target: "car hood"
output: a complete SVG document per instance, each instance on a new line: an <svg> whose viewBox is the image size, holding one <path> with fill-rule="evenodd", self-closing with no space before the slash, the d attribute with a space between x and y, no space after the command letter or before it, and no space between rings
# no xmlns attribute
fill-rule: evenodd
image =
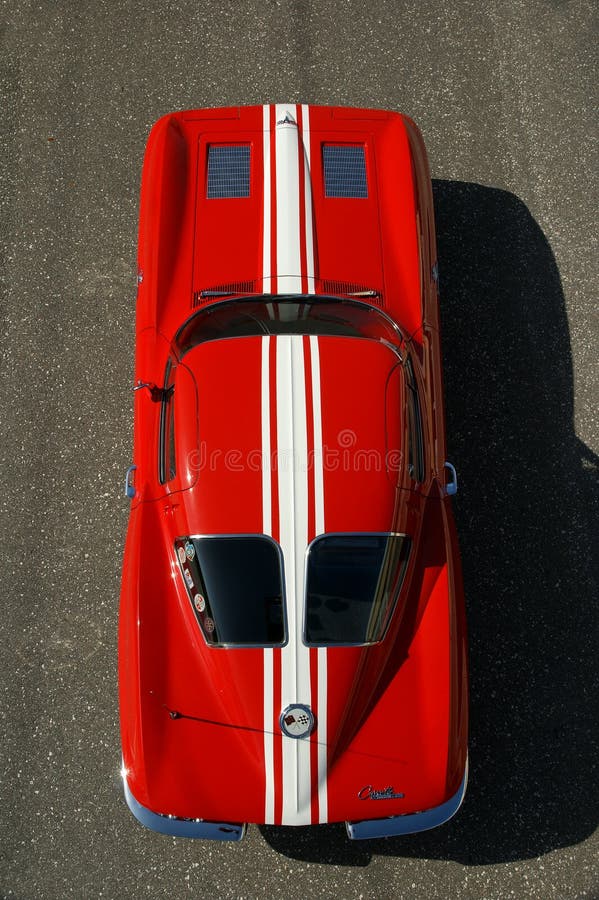
<svg viewBox="0 0 599 900"><path fill-rule="evenodd" d="M414 334L422 325L418 243L413 179L414 168L405 119L401 115L375 110L351 110L293 104L187 112L167 115L154 126L147 145L141 186L138 329L155 326L168 336L198 307L215 301L222 292L346 294L368 296L388 310L408 334ZM218 151L247 147L248 185L236 184L240 198L211 189L209 172L227 164L211 159L211 149ZM364 151L363 176L345 158L331 163L329 184L325 161L329 149Z"/></svg>

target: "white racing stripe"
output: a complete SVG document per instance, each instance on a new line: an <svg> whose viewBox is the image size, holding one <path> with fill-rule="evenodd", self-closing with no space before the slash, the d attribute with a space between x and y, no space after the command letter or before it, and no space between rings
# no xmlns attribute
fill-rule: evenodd
<svg viewBox="0 0 599 900"><path fill-rule="evenodd" d="M312 374L312 409L306 409L306 379L303 338L299 336L282 336L275 338L263 338L261 387L263 468L262 491L264 533L272 534L272 475L270 465L270 409L271 375L276 374L276 415L279 539L284 561L288 632L288 644L280 651L264 650L264 746L266 775L265 794L265 823L274 822L275 793L282 789L282 825L311 824L311 742L282 736L282 785L275 784L273 722L280 710L274 710L274 652L281 652L281 709L296 702L313 706L316 699L318 714L318 778L319 822L327 822L327 760L326 737L327 687L327 650L320 647L317 652L318 696L313 699L310 672L310 650L303 642L303 624L305 585L304 559L308 538L308 501L309 477L307 435L307 416L311 415L314 435L314 474L316 534L324 533L324 505L319 350L317 337L310 337L310 355ZM308 105L302 105L302 141L304 149L304 165L300 166L297 124L299 108L294 105L276 105L274 122L289 121L275 126L275 159L270 158L270 107L263 106L264 150L264 195L263 290L269 292L275 283L277 293L302 293L302 275L308 276L308 293L314 293L314 259L310 170L310 126ZM271 190L275 190L276 227L274 260L271 253ZM276 373L270 371L269 340L276 340ZM304 177L305 199L305 216L300 213L300 177ZM305 235L306 269L301 273L301 232Z"/></svg>
<svg viewBox="0 0 599 900"><path fill-rule="evenodd" d="M279 293L301 293L300 215L298 134L296 121L297 114L295 105L276 104L275 122L276 198L276 251L277 289ZM279 124L286 120L292 120L293 124Z"/></svg>
<svg viewBox="0 0 599 900"><path fill-rule="evenodd" d="M308 281L308 293L315 293L314 272L313 222L311 178L310 133L309 105L302 104L302 140L304 151L305 216L303 226L305 230L306 260L306 274Z"/></svg>
<svg viewBox="0 0 599 900"><path fill-rule="evenodd" d="M272 535L272 494L270 456L271 452L270 441L270 337L264 336L261 340L261 429L262 451L262 495L263 517L263 534Z"/></svg>
<svg viewBox="0 0 599 900"><path fill-rule="evenodd" d="M308 533L308 472L305 373L302 336L282 336L277 338L277 447L280 543L284 558L289 641L281 651L281 708L297 703L311 705L310 654L302 639L304 595L304 557ZM282 736L282 824L293 825L311 824L310 742Z"/></svg>
<svg viewBox="0 0 599 900"><path fill-rule="evenodd" d="M314 447L313 459L315 504L315 537L325 532L324 510L324 483L320 370L320 363L318 337L310 336L310 343L312 386L312 404ZM318 746L317 751L318 771L319 822L328 822L327 761L327 649L322 647L317 649L317 674Z"/></svg>
<svg viewBox="0 0 599 900"><path fill-rule="evenodd" d="M319 346L317 336L313 335L310 339L312 386L314 450L314 476L315 498L315 536L324 533L324 483L323 460L322 425Z"/></svg>
<svg viewBox="0 0 599 900"><path fill-rule="evenodd" d="M269 354L270 338L262 337L261 383L261 413L263 533L272 536L272 502L270 428L270 359ZM264 820L266 824L274 824L275 781L274 774L274 737L273 732L274 710L274 671L273 648L264 648L263 655L264 724L265 802ZM262 289L265 294L271 292L271 200L270 105L263 105L263 112L263 250Z"/></svg>
<svg viewBox="0 0 599 900"><path fill-rule="evenodd" d="M270 338L265 336L261 342L261 426L262 448L262 492L263 522L262 529L264 534L272 535L271 492L270 439L270 373L269 356ZM263 660L264 682L264 728L265 792L265 823L274 824L274 747L273 724L274 715L273 702L274 681L273 676L273 649L265 647Z"/></svg>
<svg viewBox="0 0 599 900"><path fill-rule="evenodd" d="M262 287L263 293L270 293L271 289L271 166L270 155L270 105L263 105L263 151L264 161L263 184L263 263L262 270L263 276Z"/></svg>

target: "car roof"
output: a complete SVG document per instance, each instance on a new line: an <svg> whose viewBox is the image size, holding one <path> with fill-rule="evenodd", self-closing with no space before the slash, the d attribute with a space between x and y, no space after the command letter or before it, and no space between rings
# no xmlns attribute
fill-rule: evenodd
<svg viewBox="0 0 599 900"><path fill-rule="evenodd" d="M175 408L176 446L182 448L177 465L193 468L193 487L183 495L191 534L269 533L278 519L303 514L311 523L305 533L305 543L322 531L388 531L392 529L398 471L402 459L401 408L402 376L398 353L380 341L347 337L288 335L223 339L202 343L186 354L183 365L196 381L197 408L188 389L179 397L175 381ZM315 526L316 493L320 491L323 520L318 530ZM265 510L265 479L268 479L269 509ZM196 453L189 458L197 436Z"/></svg>

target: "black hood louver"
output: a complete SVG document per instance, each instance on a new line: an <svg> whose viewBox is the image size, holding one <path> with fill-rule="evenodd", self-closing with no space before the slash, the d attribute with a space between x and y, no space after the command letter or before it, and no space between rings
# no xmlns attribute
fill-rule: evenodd
<svg viewBox="0 0 599 900"><path fill-rule="evenodd" d="M192 303L192 308L196 308L201 305L219 297L225 297L240 294L251 294L258 293L259 289L256 281L243 281L234 283L228 283L216 286L200 289L193 292Z"/></svg>
<svg viewBox="0 0 599 900"><path fill-rule="evenodd" d="M382 294L379 290L357 283L344 282L330 279L316 279L316 295L323 295L344 296L368 301L380 307L384 306ZM261 294L261 280L249 280L237 282L227 283L215 286L199 289L193 292L192 299L192 308L195 309L204 304L216 299L241 294Z"/></svg>

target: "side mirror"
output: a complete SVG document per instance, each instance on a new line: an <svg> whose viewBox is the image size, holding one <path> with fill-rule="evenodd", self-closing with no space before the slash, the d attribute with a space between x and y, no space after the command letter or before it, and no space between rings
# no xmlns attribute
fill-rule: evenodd
<svg viewBox="0 0 599 900"><path fill-rule="evenodd" d="M451 481L448 482L445 487L445 494L449 496L456 495L458 488L458 483L456 469L450 462L446 461L444 464L444 468L448 469L451 475Z"/></svg>
<svg viewBox="0 0 599 900"><path fill-rule="evenodd" d="M131 465L127 470L126 474L125 483L125 496L129 499L134 498L136 492L134 486L132 482L132 473L137 469L136 465Z"/></svg>

